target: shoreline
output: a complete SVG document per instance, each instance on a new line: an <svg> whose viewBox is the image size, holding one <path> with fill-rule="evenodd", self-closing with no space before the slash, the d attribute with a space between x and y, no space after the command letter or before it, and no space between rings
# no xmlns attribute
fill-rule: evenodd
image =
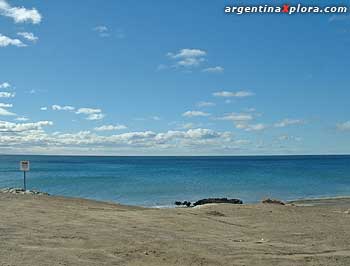
<svg viewBox="0 0 350 266"><path fill-rule="evenodd" d="M115 201L101 200L90 198L70 196L59 195L53 194L49 194L45 192L34 190L27 190L28 194L40 196L46 196L50 197L68 199L85 200L99 203L114 204L120 206L136 207L140 208L151 209L184 209L188 208L189 209L197 207L195 206L188 207L182 206L176 206L174 200L174 204L170 205L156 205L148 206L132 204L127 204ZM272 199L279 200L287 205L294 204L301 204L314 202L316 204L329 204L330 201L350 200L350 195L348 196L322 196L312 197L298 198L290 200L282 200L278 198L270 198ZM261 204L264 199L259 200L261 201L253 202L242 202L244 203L241 205L252 206L259 204ZM7 192L3 190L16 189L20 190L22 188L0 188L0 193L5 193L12 194ZM211 203L212 205L225 204L229 204L227 203ZM21 193L16 193L13 195L20 194ZM238 204L231 204L234 205L240 205ZM209 205L208 203L203 205ZM268 202L264 204L269 204Z"/></svg>

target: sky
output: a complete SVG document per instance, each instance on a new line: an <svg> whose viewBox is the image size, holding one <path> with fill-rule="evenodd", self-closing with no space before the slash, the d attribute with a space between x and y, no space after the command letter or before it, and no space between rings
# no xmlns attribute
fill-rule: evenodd
<svg viewBox="0 0 350 266"><path fill-rule="evenodd" d="M177 0L133 1L110 0L102 1L93 0L79 1L0 0L0 154L150 155L254 155L287 154L350 154L350 74L350 14L295 14L291 15L273 14L224 14L225 5L249 4L244 1ZM288 1L292 4L340 5L336 0L321 1ZM250 4L284 4L284 1L264 1L249 1Z"/></svg>

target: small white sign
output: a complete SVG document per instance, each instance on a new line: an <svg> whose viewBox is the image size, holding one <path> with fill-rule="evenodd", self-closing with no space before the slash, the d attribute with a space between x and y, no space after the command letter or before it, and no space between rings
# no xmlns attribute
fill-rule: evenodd
<svg viewBox="0 0 350 266"><path fill-rule="evenodd" d="M20 164L20 170L25 172L30 170L30 162L28 161L21 161Z"/></svg>

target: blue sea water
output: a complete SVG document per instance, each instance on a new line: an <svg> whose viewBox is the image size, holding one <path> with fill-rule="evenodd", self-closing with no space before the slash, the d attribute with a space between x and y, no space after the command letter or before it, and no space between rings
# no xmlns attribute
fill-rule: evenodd
<svg viewBox="0 0 350 266"><path fill-rule="evenodd" d="M208 197L230 197L239 198L246 202L256 202L266 197L271 197L286 200L301 198L306 198L350 195L350 156L257 156L235 157L107 157L75 156L28 156L2 155L0 159L0 187L21 187L23 183L23 175L19 170L19 160L30 160L31 170L27 175L27 183L28 189L34 189L47 192L54 195L78 197L143 206L173 206L173 202L177 200L186 200L193 201Z"/></svg>

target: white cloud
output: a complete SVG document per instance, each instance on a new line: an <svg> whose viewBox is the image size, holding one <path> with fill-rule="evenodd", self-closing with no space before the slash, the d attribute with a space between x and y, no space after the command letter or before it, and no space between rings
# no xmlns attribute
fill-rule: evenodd
<svg viewBox="0 0 350 266"><path fill-rule="evenodd" d="M4 108L0 107L0 116L12 116L16 115L16 114L9 111Z"/></svg>
<svg viewBox="0 0 350 266"><path fill-rule="evenodd" d="M206 51L198 49L181 49L181 50L174 54L174 53L169 52L167 55L172 58L194 58L203 57L207 55Z"/></svg>
<svg viewBox="0 0 350 266"><path fill-rule="evenodd" d="M188 111L184 113L183 112L182 116L187 117L203 117L210 116L210 114L205 112L199 111Z"/></svg>
<svg viewBox="0 0 350 266"><path fill-rule="evenodd" d="M175 66L186 67L194 67L199 65L203 62L205 61L206 51L198 49L181 49L181 50L175 53L168 52L167 56L177 61Z"/></svg>
<svg viewBox="0 0 350 266"><path fill-rule="evenodd" d="M105 114L99 113L97 114L90 114L85 118L88 120L102 120L105 116Z"/></svg>
<svg viewBox="0 0 350 266"><path fill-rule="evenodd" d="M202 58L185 58L185 59L178 61L177 64L178 66L187 67L192 67L197 66L201 64L201 62L206 61Z"/></svg>
<svg viewBox="0 0 350 266"><path fill-rule="evenodd" d="M224 68L220 66L214 66L216 67L211 67L203 69L202 72L216 73L220 73L224 72Z"/></svg>
<svg viewBox="0 0 350 266"><path fill-rule="evenodd" d="M250 131L261 131L266 129L267 127L267 125L261 123L255 124L251 124L239 123L235 126L237 127L235 128L242 129L249 132Z"/></svg>
<svg viewBox="0 0 350 266"><path fill-rule="evenodd" d="M343 131L350 131L350 121L346 121L346 122L338 124L337 125L337 129Z"/></svg>
<svg viewBox="0 0 350 266"><path fill-rule="evenodd" d="M0 92L0 98L14 98L15 97L15 93L7 92Z"/></svg>
<svg viewBox="0 0 350 266"><path fill-rule="evenodd" d="M102 111L101 109L87 108L79 108L76 113L79 114L92 114L101 113Z"/></svg>
<svg viewBox="0 0 350 266"><path fill-rule="evenodd" d="M304 124L305 122L305 121L298 119L287 119L289 118L285 119L279 122L275 123L274 127L280 128L285 127L291 125L297 125Z"/></svg>
<svg viewBox="0 0 350 266"><path fill-rule="evenodd" d="M45 111L49 108L45 107L41 107L40 109L41 111Z"/></svg>
<svg viewBox="0 0 350 266"><path fill-rule="evenodd" d="M102 148L103 150L114 149L119 152L123 149L128 149L133 148L140 153L140 149L145 151L158 150L169 151L169 149L178 150L187 149L192 152L194 147L198 149L217 149L222 146L228 146L235 143L230 132L219 132L209 129L198 128L185 131L169 131L157 133L151 131L135 132L131 132L106 136L98 135L89 131L82 131L75 133L63 133L57 132L50 134L46 133L42 128L53 124L49 121L42 121L34 123L26 123L18 124L4 121L0 121L0 144L3 148L6 147L13 149L17 147L33 149L33 147L46 147L46 152L55 149L60 148L69 150L76 149L84 150L84 148L94 149L95 148Z"/></svg>
<svg viewBox="0 0 350 266"><path fill-rule="evenodd" d="M219 97L223 97L227 98L231 97L240 98L247 97L255 95L254 93L247 91L239 91L235 92L225 91L219 91L221 92L217 92L213 93L213 96Z"/></svg>
<svg viewBox="0 0 350 266"><path fill-rule="evenodd" d="M10 108L14 106L12 104L0 103L0 108Z"/></svg>
<svg viewBox="0 0 350 266"><path fill-rule="evenodd" d="M14 46L20 47L24 47L27 45L23 43L23 42L18 39L13 39L4 35L0 34L0 47L6 47L11 45Z"/></svg>
<svg viewBox="0 0 350 266"><path fill-rule="evenodd" d="M134 118L134 120L139 121L144 121L151 120L158 121L162 120L162 118L158 116L151 116L149 117L142 117Z"/></svg>
<svg viewBox="0 0 350 266"><path fill-rule="evenodd" d="M23 122L30 120L28 118L24 117L18 117L14 120L18 121Z"/></svg>
<svg viewBox="0 0 350 266"><path fill-rule="evenodd" d="M93 129L96 131L108 131L123 130L128 128L124 125L102 125L104 126L96 127Z"/></svg>
<svg viewBox="0 0 350 266"><path fill-rule="evenodd" d="M11 87L11 86L8 82L4 82L0 84L0 89L6 89Z"/></svg>
<svg viewBox="0 0 350 266"><path fill-rule="evenodd" d="M85 108L79 108L76 112L76 114L83 114L87 115L86 119L89 120L100 120L104 118L105 116L105 114L103 114L101 109L89 108Z"/></svg>
<svg viewBox="0 0 350 266"><path fill-rule="evenodd" d="M101 37L109 37L110 35L108 27L103 25L99 25L101 26L97 26L93 28L93 31L96 31L99 35Z"/></svg>
<svg viewBox="0 0 350 266"><path fill-rule="evenodd" d="M27 131L40 130L45 126L49 126L53 125L53 122L49 121L41 121L33 123L15 123L4 121L0 121L0 132L23 132Z"/></svg>
<svg viewBox="0 0 350 266"><path fill-rule="evenodd" d="M30 22L34 24L37 24L41 22L42 18L41 14L35 8L29 9L24 8L26 7L13 7L7 3L8 2L4 0L0 0L0 15L6 16L11 18L16 22L14 23L19 23Z"/></svg>
<svg viewBox="0 0 350 266"><path fill-rule="evenodd" d="M236 122L249 121L254 119L253 115L244 113L229 113L231 114L226 114L225 116L217 118L219 120L224 120Z"/></svg>
<svg viewBox="0 0 350 266"><path fill-rule="evenodd" d="M34 42L36 42L39 38L32 33L30 32L19 32L16 34L26 39L27 40Z"/></svg>
<svg viewBox="0 0 350 266"><path fill-rule="evenodd" d="M108 29L106 26L97 26L93 28L93 30L101 33L101 32L105 32L109 30Z"/></svg>
<svg viewBox="0 0 350 266"><path fill-rule="evenodd" d="M199 102L195 105L200 108L203 107L208 107L215 106L215 103L211 102L210 102L203 101Z"/></svg>
<svg viewBox="0 0 350 266"><path fill-rule="evenodd" d="M59 111L74 111L75 109L75 107L71 106L64 106L56 105L52 105L52 110Z"/></svg>

